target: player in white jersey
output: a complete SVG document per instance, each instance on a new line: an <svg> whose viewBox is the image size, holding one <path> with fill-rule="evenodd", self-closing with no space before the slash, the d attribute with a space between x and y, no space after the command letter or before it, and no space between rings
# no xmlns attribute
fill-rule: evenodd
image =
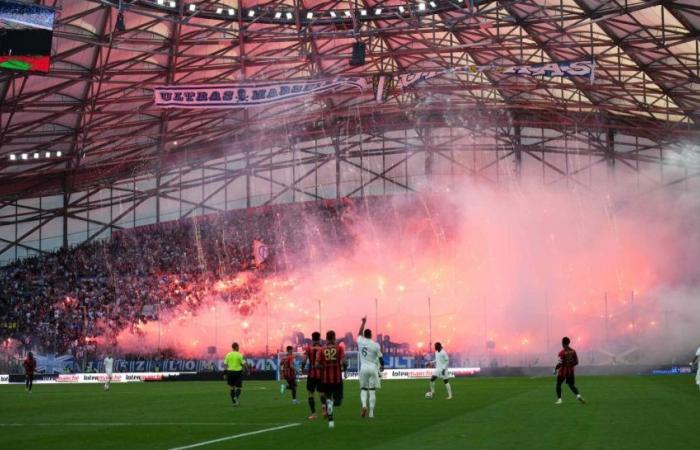
<svg viewBox="0 0 700 450"><path fill-rule="evenodd" d="M104 390L109 390L112 378L114 361L111 352L108 352L106 356L103 361L104 369L107 378L104 385Z"/></svg>
<svg viewBox="0 0 700 450"><path fill-rule="evenodd" d="M690 363L691 367L695 364L697 363L700 358L700 347L698 347L697 351L696 349L696 354L694 358ZM696 377L696 385L697 383L699 390L700 388L700 364L698 364L698 367Z"/></svg>
<svg viewBox="0 0 700 450"><path fill-rule="evenodd" d="M366 316L362 318L362 323L358 335L358 348L360 356L360 363L359 376L361 400L362 408L360 416L364 418L369 412L369 418L374 418L374 411L376 404L376 390L379 384L379 373L384 370L384 364L380 346L378 343L372 340L372 334L371 330L365 328L366 320Z"/></svg>
<svg viewBox="0 0 700 450"><path fill-rule="evenodd" d="M447 398L448 400L452 399L452 393L451 386L449 383L449 376L447 370L449 366L449 356L442 346L440 342L436 342L434 347L435 349L435 359L434 363L435 368L432 376L430 380L430 390L428 398L433 398L435 391L435 381L439 378L443 379L447 392Z"/></svg>

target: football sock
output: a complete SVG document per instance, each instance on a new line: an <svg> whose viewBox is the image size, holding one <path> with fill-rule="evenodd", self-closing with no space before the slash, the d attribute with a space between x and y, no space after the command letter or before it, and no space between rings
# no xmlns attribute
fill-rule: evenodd
<svg viewBox="0 0 700 450"><path fill-rule="evenodd" d="M435 383L436 382L432 381L430 383L430 392L433 393L435 392Z"/></svg>
<svg viewBox="0 0 700 450"><path fill-rule="evenodd" d="M376 393L374 390L370 390L369 393L369 406L370 414L374 414L373 413L376 403Z"/></svg>
<svg viewBox="0 0 700 450"><path fill-rule="evenodd" d="M328 399L326 401L327 412L327 416L329 421L333 421L333 400L329 399Z"/></svg>
<svg viewBox="0 0 700 450"><path fill-rule="evenodd" d="M313 397L309 397L308 400L309 407L312 414L315 414L315 400Z"/></svg>
<svg viewBox="0 0 700 450"><path fill-rule="evenodd" d="M453 396L452 395L452 391L451 386L449 383L445 383L445 386L449 397Z"/></svg>
<svg viewBox="0 0 700 450"><path fill-rule="evenodd" d="M233 391L235 391L235 396L237 400L239 398L241 394L241 389L239 388L237 388Z"/></svg>
<svg viewBox="0 0 700 450"><path fill-rule="evenodd" d="M292 396L293 400L296 400L297 396L296 398L296 387L292 387L291 389L292 393Z"/></svg>
<svg viewBox="0 0 700 450"><path fill-rule="evenodd" d="M363 408L366 408L367 406L367 390L363 389L361 389L360 393L361 399L361 403Z"/></svg>
<svg viewBox="0 0 700 450"><path fill-rule="evenodd" d="M557 398L561 398L561 384L559 381L556 386L556 390Z"/></svg>
<svg viewBox="0 0 700 450"><path fill-rule="evenodd" d="M232 402L235 403L236 399L235 391L234 390L230 390L230 397Z"/></svg>

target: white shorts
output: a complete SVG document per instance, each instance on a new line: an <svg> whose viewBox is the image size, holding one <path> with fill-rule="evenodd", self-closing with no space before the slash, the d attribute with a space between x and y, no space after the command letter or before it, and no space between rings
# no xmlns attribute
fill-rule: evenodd
<svg viewBox="0 0 700 450"><path fill-rule="evenodd" d="M377 389L379 386L378 367L366 365L361 368L359 375L360 389Z"/></svg>
<svg viewBox="0 0 700 450"><path fill-rule="evenodd" d="M440 378L446 381L449 377L447 368L441 369L443 368L435 368L433 372L433 377Z"/></svg>
<svg viewBox="0 0 700 450"><path fill-rule="evenodd" d="M696 375L696 385L697 383L700 387L700 369L699 367Z"/></svg>

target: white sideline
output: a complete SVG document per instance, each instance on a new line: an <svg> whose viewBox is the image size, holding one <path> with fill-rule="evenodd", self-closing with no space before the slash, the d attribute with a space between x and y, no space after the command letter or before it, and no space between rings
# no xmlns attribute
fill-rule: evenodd
<svg viewBox="0 0 700 450"><path fill-rule="evenodd" d="M48 422L42 423L0 423L0 427L22 427L27 426L38 427L50 427L54 426L63 427L69 426L74 427L136 427L153 426L155 427L170 426L253 426L266 425L271 423L235 422L76 422L70 423Z"/></svg>
<svg viewBox="0 0 700 450"><path fill-rule="evenodd" d="M202 446L211 444L240 438L264 433L288 428L297 426L301 425L298 423L294 423L286 425L270 428L239 434L216 439L202 442L180 447L172 448L168 450L183 450Z"/></svg>

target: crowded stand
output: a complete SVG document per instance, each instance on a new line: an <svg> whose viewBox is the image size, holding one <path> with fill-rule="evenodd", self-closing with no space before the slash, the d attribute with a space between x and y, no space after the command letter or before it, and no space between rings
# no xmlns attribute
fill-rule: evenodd
<svg viewBox="0 0 700 450"><path fill-rule="evenodd" d="M313 252L313 244L307 240L323 237L325 243L340 244L352 238L342 218L349 201L276 206L197 217L114 232L111 239L86 243L70 249L19 260L0 268L0 333L6 353L33 351L69 354L81 359L96 351L95 343L99 341L109 345L123 329L138 331L138 325L158 318L158 314L172 309L195 310L222 277L231 277L242 271L251 271L256 279L262 279L266 272L284 269L285 259L273 255L302 250ZM251 256L255 241L266 243L272 256L261 265ZM242 290L220 293L224 301L235 304L250 295L251 283Z"/></svg>

